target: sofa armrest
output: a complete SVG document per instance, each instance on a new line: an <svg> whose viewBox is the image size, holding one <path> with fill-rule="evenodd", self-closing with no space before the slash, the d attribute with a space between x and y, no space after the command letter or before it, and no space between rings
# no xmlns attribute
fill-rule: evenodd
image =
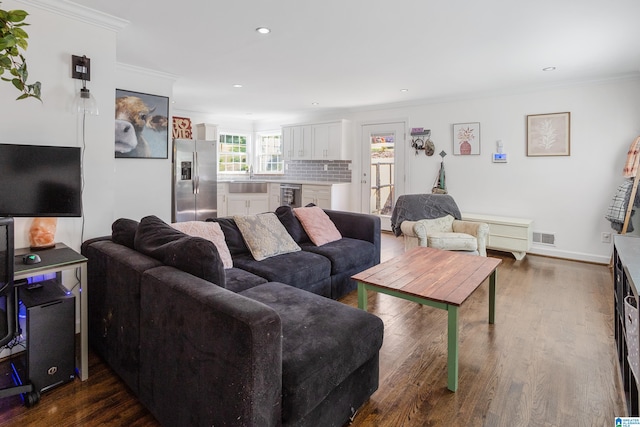
<svg viewBox="0 0 640 427"><path fill-rule="evenodd" d="M486 256L486 245L489 232L489 227L487 223L476 222L461 220L454 220L452 226L454 232L465 233L476 237L478 244L478 253L482 256Z"/></svg>
<svg viewBox="0 0 640 427"><path fill-rule="evenodd" d="M140 398L163 425L249 425L272 426L281 424L282 362L282 328L280 316L268 306L227 290L172 267L163 266L146 271L141 288Z"/></svg>
<svg viewBox="0 0 640 427"><path fill-rule="evenodd" d="M375 245L377 258L376 264L380 262L381 244L381 222L379 217L374 215L353 212L330 210L325 211L343 237L345 237L367 241Z"/></svg>

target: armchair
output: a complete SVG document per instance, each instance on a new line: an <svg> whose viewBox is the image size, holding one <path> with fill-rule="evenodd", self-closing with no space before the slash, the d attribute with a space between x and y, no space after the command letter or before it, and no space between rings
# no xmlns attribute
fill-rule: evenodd
<svg viewBox="0 0 640 427"><path fill-rule="evenodd" d="M486 245L489 229L488 224L461 220L461 215L455 202L450 195L442 194L417 194L399 196L391 218L392 229L397 236L402 234L404 238L405 250L418 246L427 246L445 250L464 251L480 255L486 257Z"/></svg>

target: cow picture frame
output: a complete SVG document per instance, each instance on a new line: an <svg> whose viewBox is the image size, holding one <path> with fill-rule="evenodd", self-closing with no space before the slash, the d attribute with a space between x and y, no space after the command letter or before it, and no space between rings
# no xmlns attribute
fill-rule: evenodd
<svg viewBox="0 0 640 427"><path fill-rule="evenodd" d="M164 96L150 94L120 89L116 89L115 96L115 126L114 153L116 158L168 159L169 118L169 98Z"/></svg>

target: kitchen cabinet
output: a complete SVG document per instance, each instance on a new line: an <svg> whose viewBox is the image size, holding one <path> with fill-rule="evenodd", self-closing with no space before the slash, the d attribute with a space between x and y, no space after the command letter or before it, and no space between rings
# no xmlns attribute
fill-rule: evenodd
<svg viewBox="0 0 640 427"><path fill-rule="evenodd" d="M283 127L283 134L282 132L284 152L283 153L285 160L310 160L312 157L312 127L309 125L301 125L297 126L289 126Z"/></svg>
<svg viewBox="0 0 640 427"><path fill-rule="evenodd" d="M274 211L281 205L280 194L280 183L270 183L268 192L269 196L269 211Z"/></svg>
<svg viewBox="0 0 640 427"><path fill-rule="evenodd" d="M348 159L346 152L346 133L348 129L344 120L338 122L326 123L312 125L312 160L343 160Z"/></svg>
<svg viewBox="0 0 640 427"><path fill-rule="evenodd" d="M217 183L217 216L218 218L227 216L227 202L228 198L227 183Z"/></svg>
<svg viewBox="0 0 640 427"><path fill-rule="evenodd" d="M227 204L227 216L256 214L270 211L269 210L269 198L267 194L241 193L237 193L233 194L229 194Z"/></svg>
<svg viewBox="0 0 640 427"><path fill-rule="evenodd" d="M349 128L347 120L340 120L334 122L307 124L309 125L298 125L284 126L282 131L283 149L285 160L349 160L350 158L348 151L350 145L348 136Z"/></svg>
<svg viewBox="0 0 640 427"><path fill-rule="evenodd" d="M341 210L349 211L349 183L344 183L340 184L330 184L326 185L306 184L302 185L302 193L301 197L302 201L302 206L312 203L324 209Z"/></svg>

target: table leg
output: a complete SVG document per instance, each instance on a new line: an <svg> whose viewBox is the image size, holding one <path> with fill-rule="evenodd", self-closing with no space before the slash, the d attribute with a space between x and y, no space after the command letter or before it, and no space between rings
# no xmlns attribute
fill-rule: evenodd
<svg viewBox="0 0 640 427"><path fill-rule="evenodd" d="M454 392L457 390L458 384L458 307L451 305L447 305L448 317L448 357L447 361L448 369L448 389Z"/></svg>
<svg viewBox="0 0 640 427"><path fill-rule="evenodd" d="M489 289L489 323L494 325L495 321L495 317L496 297L496 283L497 269L492 272L490 276Z"/></svg>
<svg viewBox="0 0 640 427"><path fill-rule="evenodd" d="M366 286L363 282L358 282L358 307L363 310L367 311L367 293Z"/></svg>

